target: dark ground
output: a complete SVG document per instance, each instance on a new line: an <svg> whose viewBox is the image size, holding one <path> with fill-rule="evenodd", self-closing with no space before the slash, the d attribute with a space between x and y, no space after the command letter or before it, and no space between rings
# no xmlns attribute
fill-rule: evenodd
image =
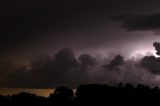
<svg viewBox="0 0 160 106"><path fill-rule="evenodd" d="M113 86L104 85L96 84L92 84L90 85L80 85L77 89L77 91L74 95L74 92L70 89L66 87L58 87L53 94L50 94L48 98L37 96L36 95L24 92L19 93L19 94L8 96L0 96L0 105L3 106L9 105L10 106L14 105L17 106L34 106L32 105L39 106L58 106L63 105L67 106L74 105L96 105L115 106L121 105L124 106L128 106L147 105L149 104L154 105L160 105L160 91L158 87L151 88L148 86L143 85L139 85L136 87L132 86L131 84L127 84L125 85L119 84L117 87Z"/></svg>

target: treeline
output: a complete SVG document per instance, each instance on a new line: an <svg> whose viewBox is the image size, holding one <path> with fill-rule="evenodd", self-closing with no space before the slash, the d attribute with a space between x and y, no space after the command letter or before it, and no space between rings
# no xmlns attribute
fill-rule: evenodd
<svg viewBox="0 0 160 106"><path fill-rule="evenodd" d="M0 98L0 105L3 106L9 105L11 106L15 105L16 106L28 106L32 105L41 106L53 106L66 105L64 106L73 105L83 105L88 104L92 105L99 104L105 104L106 106L119 105L131 106L140 105L149 105L147 104L155 105L159 105L160 103L160 89L157 87L151 88L148 86L143 85L139 85L136 87L132 86L134 85L128 84L124 85L120 84L117 86L112 86L96 84L92 84L90 85L81 85L78 87L76 92L74 93L72 89L65 87L58 87L55 91L55 92L50 94L47 98L24 92L14 95L6 96L1 95Z"/></svg>

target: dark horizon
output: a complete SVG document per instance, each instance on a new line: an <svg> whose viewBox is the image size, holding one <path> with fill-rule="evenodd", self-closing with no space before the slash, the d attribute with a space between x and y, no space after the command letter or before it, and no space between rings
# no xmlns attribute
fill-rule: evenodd
<svg viewBox="0 0 160 106"><path fill-rule="evenodd" d="M139 84L136 88L131 84L127 83L129 84L122 85L124 84L120 84L117 86L109 86L105 84L94 84L80 85L75 92L71 89L67 87L63 86L57 87L54 92L55 93L49 93L51 94L47 97L38 96L32 93L22 92L17 94L11 95L5 95L7 96L0 95L0 103L1 105L26 106L30 105L47 106L58 105L62 105L66 106L67 105L72 106L79 105L77 106L84 105L109 105L114 106L121 105L125 106L132 105L130 106L141 105L146 105L150 104L155 105L159 104L160 94L160 90L156 85L153 89L148 86Z"/></svg>

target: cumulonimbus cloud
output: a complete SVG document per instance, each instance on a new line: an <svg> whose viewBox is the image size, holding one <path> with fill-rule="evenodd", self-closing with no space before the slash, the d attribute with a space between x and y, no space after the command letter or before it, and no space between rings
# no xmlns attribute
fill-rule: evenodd
<svg viewBox="0 0 160 106"><path fill-rule="evenodd" d="M7 69L5 72L5 77L1 77L1 84L0 86L11 87L45 87L56 87L62 85L73 87L77 87L79 84L94 83L105 83L109 84L128 83L137 84L141 83L151 85L157 85L159 80L157 78L160 74L160 58L153 56L145 56L140 59L136 60L128 59L130 60L124 60L124 57L120 55L119 54L114 57L108 57L108 59L97 59L89 54L82 54L77 58L76 58L73 50L68 48L63 48L65 49L62 49L53 56L55 57L49 57L41 58L31 62L32 63L28 66L24 66L12 71L9 71L12 69Z"/></svg>

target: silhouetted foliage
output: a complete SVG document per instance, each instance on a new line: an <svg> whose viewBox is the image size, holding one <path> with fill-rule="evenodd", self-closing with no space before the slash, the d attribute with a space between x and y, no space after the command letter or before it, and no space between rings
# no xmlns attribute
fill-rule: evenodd
<svg viewBox="0 0 160 106"><path fill-rule="evenodd" d="M50 104L65 105L69 105L73 104L74 94L73 90L66 87L65 87L61 86L63 87L58 87L54 92L52 95L51 93L48 99Z"/></svg>
<svg viewBox="0 0 160 106"><path fill-rule="evenodd" d="M6 96L0 95L0 105L6 105L25 106L35 105L38 106L59 106L61 105L68 106L74 105L72 106L79 105L87 105L104 104L110 106L116 105L114 106L121 105L126 106L145 105L151 104L154 105L159 105L160 95L160 89L156 86L152 88L151 88L148 86L142 85L140 84L136 86L136 87L128 83L129 84L122 85L124 84L120 84L117 86L112 86L96 84L84 85L80 85L77 89L76 93L74 94L73 90L69 88L65 87L58 87L53 94L52 92L48 98L37 96L34 94L32 94L24 92L14 95L10 96Z"/></svg>

